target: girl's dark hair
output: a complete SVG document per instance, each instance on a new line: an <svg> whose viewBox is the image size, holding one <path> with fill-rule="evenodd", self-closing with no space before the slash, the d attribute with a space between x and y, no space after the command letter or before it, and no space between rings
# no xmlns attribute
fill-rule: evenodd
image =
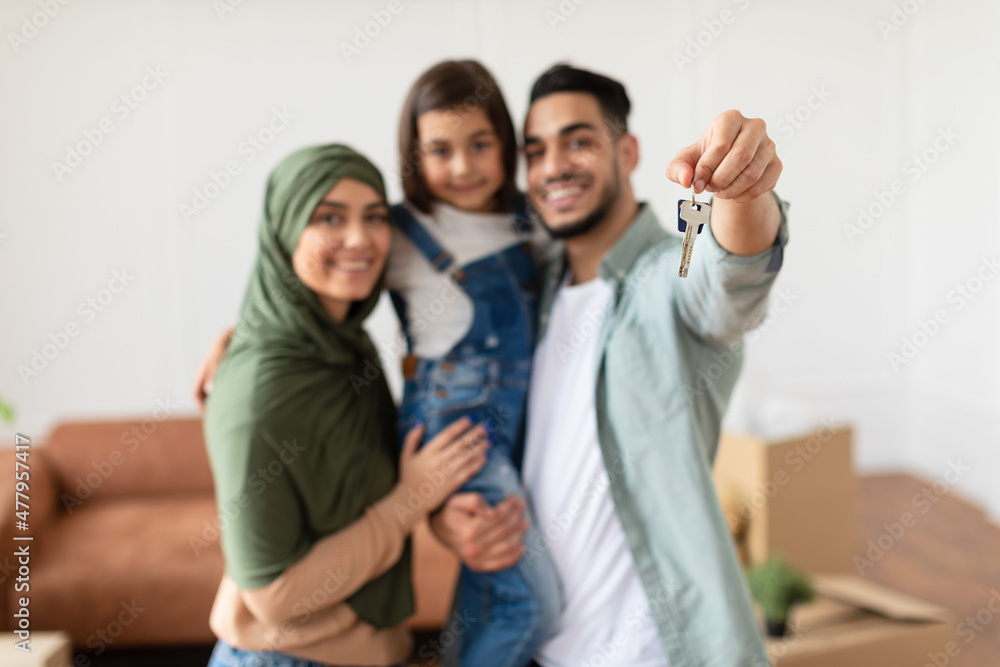
<svg viewBox="0 0 1000 667"><path fill-rule="evenodd" d="M611 78L592 72L576 68L564 63L558 63L540 75L532 87L529 104L549 95L561 92L581 92L591 94L597 99L607 126L615 137L628 132L627 120L630 109L630 102L623 84Z"/></svg>
<svg viewBox="0 0 1000 667"><path fill-rule="evenodd" d="M423 73L413 85L404 104L400 120L398 145L401 177L405 198L422 212L429 213L434 199L419 172L419 164L422 154L420 149L417 122L419 116L430 111L446 109L467 115L477 109L482 109L490 120L500 142L505 180L496 197L498 210L509 211L516 193L517 144L512 121L502 94L494 78L484 66L474 60L443 61Z"/></svg>

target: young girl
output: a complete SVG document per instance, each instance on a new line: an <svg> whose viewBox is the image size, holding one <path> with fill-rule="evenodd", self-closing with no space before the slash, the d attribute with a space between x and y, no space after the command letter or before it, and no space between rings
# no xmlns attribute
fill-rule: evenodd
<svg viewBox="0 0 1000 667"><path fill-rule="evenodd" d="M396 226L386 283L402 324L410 351L403 364L405 382L399 418L402 434L421 422L429 439L463 414L486 424L493 442L486 466L461 489L480 493L494 506L510 493L524 494L518 475L535 327L534 264L531 241L542 242L526 213L526 202L515 186L516 146L512 121L498 86L487 70L475 61L445 61L431 68L416 81L405 102L400 123L399 150L405 202L391 209ZM520 667L527 665L557 619L560 603L557 575L543 549L533 550L511 569L493 573L476 573L463 566L454 607L474 624L457 639L460 664L472 667ZM541 541L537 528L530 527L525 539L530 544Z"/></svg>

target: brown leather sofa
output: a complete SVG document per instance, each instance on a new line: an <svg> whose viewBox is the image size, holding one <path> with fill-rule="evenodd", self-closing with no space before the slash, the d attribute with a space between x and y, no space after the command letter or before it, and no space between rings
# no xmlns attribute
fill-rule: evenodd
<svg viewBox="0 0 1000 667"><path fill-rule="evenodd" d="M45 443L32 442L29 451L29 530L18 530L15 515L15 450L3 450L0 476L0 539L5 546L0 562L0 600L4 629L13 632L18 598L28 595L31 630L67 630L78 649L91 650L112 646L203 644L214 641L207 619L224 567L218 539L218 518L200 418L148 420L63 423L56 428ZM415 534L414 559L417 614L407 623L414 629L431 630L445 626L458 568L456 558L430 534L424 523ZM17 591L19 565L11 545L29 544L29 591ZM34 536L33 541L13 542L14 534Z"/></svg>

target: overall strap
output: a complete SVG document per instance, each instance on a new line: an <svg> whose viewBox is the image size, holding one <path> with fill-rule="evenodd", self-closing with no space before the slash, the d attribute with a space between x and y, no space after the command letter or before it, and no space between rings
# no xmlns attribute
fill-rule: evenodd
<svg viewBox="0 0 1000 667"><path fill-rule="evenodd" d="M391 207L391 214L394 222L424 256L436 271L445 272L455 261L453 256L438 244L432 236L407 208L401 204L397 204Z"/></svg>

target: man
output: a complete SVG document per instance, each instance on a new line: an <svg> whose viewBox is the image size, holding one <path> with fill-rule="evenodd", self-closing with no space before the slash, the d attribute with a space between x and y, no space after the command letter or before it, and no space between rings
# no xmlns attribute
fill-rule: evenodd
<svg viewBox="0 0 1000 667"><path fill-rule="evenodd" d="M762 122L731 111L719 115L696 143L680 151L667 168L668 179L714 196L710 227L698 237L688 278L678 278L680 240L664 231L650 207L636 201L629 179L639 160L638 140L627 131L628 97L622 84L594 73L559 64L542 75L533 86L524 131L529 196L558 244L545 278L527 419L523 472L525 486L546 543L524 550L523 502L513 496L492 509L476 494L456 494L432 520L433 531L475 571L498 570L542 548L554 559L564 590L564 606L558 625L535 659L545 667L608 665L690 667L768 665L746 586L710 477L723 414L741 365L742 334L762 319L788 236L783 205L771 192L783 168Z"/></svg>

